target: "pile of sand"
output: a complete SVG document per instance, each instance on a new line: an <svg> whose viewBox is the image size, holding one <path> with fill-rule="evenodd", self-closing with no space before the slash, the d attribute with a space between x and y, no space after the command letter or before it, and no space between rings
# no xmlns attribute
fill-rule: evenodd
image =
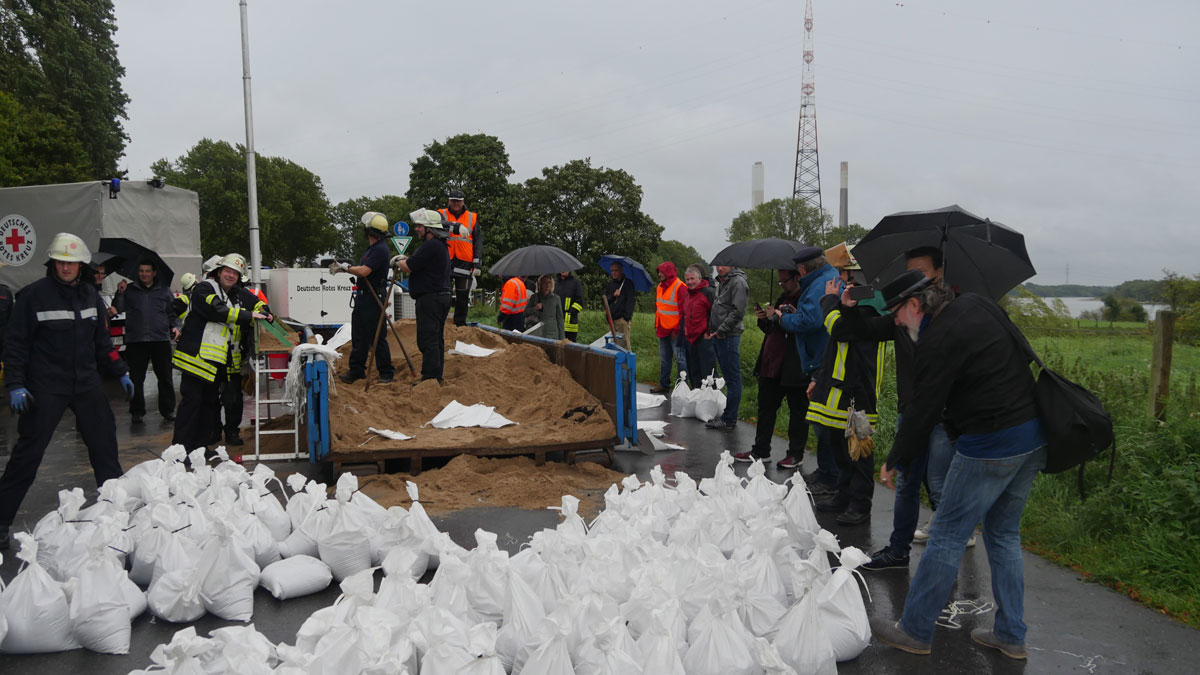
<svg viewBox="0 0 1200 675"><path fill-rule="evenodd" d="M586 517L594 516L603 505L603 493L614 483L619 484L625 475L592 462L579 462L575 466L551 461L537 467L528 457L496 459L459 455L442 468L426 471L414 477L404 474L379 475L360 478L360 490L385 507L397 505L407 508L411 505L405 487L406 481L412 481L419 486L419 498L428 512L435 514L481 507L511 507L534 510L560 505L563 494L570 494L580 499L580 513Z"/></svg>
<svg viewBox="0 0 1200 675"><path fill-rule="evenodd" d="M552 363L540 347L530 344L510 344L497 334L472 327L445 326L445 340L448 350L457 340L500 351L486 358L446 354L443 385L431 380L411 386L419 377L422 359L416 348L415 321L403 319L395 324L418 376L414 380L393 335L388 336L396 377L392 383L379 383L377 370L372 364L366 380L347 385L339 382L329 399L332 453L385 449L534 447L560 443L595 442L599 448L615 438L614 423L599 401L573 379L567 370ZM421 428L453 400L468 406L478 403L494 407L498 413L518 424L496 429L467 428L453 429ZM415 437L406 441L393 441L366 431L368 427L397 431ZM335 364L339 375L348 371L349 343L340 349L343 357ZM370 382L369 391L364 391L365 382Z"/></svg>

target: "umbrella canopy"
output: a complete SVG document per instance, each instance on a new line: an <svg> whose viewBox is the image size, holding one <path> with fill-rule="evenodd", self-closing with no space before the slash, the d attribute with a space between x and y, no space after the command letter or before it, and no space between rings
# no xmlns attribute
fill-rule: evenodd
<svg viewBox="0 0 1200 675"><path fill-rule="evenodd" d="M110 253L100 251L96 251L92 256L90 265L94 268L103 270L106 274L112 272L116 271L123 261L123 259Z"/></svg>
<svg viewBox="0 0 1200 675"><path fill-rule="evenodd" d="M119 259L119 264L113 265L111 259L106 267L109 273L116 273L135 281L139 278L137 272L139 260L149 259L154 261L157 271L157 281L168 287L170 286L174 276L173 271L156 252L130 239L124 238L101 238L98 250L102 253L107 253Z"/></svg>
<svg viewBox="0 0 1200 675"><path fill-rule="evenodd" d="M657 282L646 270L644 266L628 257L611 254L605 254L598 262L599 266L606 274L610 273L611 266L614 262L622 265L625 276L632 280L635 291L642 292L647 292L653 289Z"/></svg>
<svg viewBox="0 0 1200 675"><path fill-rule="evenodd" d="M853 253L869 280L876 285L889 281L905 270L907 251L922 247L938 248L943 252L945 282L960 292L974 292L997 300L1021 282L1036 274L1027 252L1023 235L1000 223L976 216L956 205L930 211L896 213L885 217L854 248Z"/></svg>
<svg viewBox="0 0 1200 675"><path fill-rule="evenodd" d="M529 276L567 272L582 268L583 264L573 256L559 248L547 245L533 245L513 250L491 266L488 273L499 276Z"/></svg>
<svg viewBox="0 0 1200 675"><path fill-rule="evenodd" d="M718 253L710 263L715 266L728 266L746 269L793 270L796 266L792 259L805 245L799 242L777 238L766 238L737 242L727 247Z"/></svg>

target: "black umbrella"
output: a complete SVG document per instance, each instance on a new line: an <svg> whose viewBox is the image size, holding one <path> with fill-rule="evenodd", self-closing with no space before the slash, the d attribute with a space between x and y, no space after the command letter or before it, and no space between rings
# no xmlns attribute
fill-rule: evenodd
<svg viewBox="0 0 1200 675"><path fill-rule="evenodd" d="M907 252L915 248L928 247L940 249L943 253L945 282L960 292L974 292L997 300L1021 282L1037 274L1027 254L1023 235L1000 223L976 216L956 205L930 211L896 213L885 217L853 248L853 254L869 280L877 286L889 281L905 270Z"/></svg>
<svg viewBox="0 0 1200 675"><path fill-rule="evenodd" d="M715 266L728 266L746 269L793 270L796 266L792 259L805 245L799 242L777 238L765 238L734 243L718 253L710 263Z"/></svg>
<svg viewBox="0 0 1200 675"><path fill-rule="evenodd" d="M547 245L533 245L513 250L491 266L488 273L499 276L531 276L572 271L583 267L582 263L573 256L559 248Z"/></svg>
<svg viewBox="0 0 1200 675"><path fill-rule="evenodd" d="M94 269L102 270L107 274L116 271L122 262L122 258L113 254L101 251L98 251L92 254L92 259L90 264Z"/></svg>
<svg viewBox="0 0 1200 675"><path fill-rule="evenodd" d="M157 270L157 281L166 286L170 286L174 276L174 272L155 251L127 238L101 238L99 248L100 252L112 255L119 260L119 264L113 265L112 260L108 261L107 268L109 273L117 273L135 282L138 278L138 269L139 261L148 259L153 261Z"/></svg>

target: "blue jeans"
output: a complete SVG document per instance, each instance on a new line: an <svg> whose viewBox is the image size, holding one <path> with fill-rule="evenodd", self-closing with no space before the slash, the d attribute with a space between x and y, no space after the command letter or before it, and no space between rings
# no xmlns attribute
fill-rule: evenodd
<svg viewBox="0 0 1200 675"><path fill-rule="evenodd" d="M931 502L936 506L941 497L942 487L945 481L945 472L954 456L954 446L947 435L942 424L938 424L929 437L928 450L912 460L907 467L899 467L894 506L893 528L888 547L898 556L908 555L920 513L920 487L927 478ZM934 464L944 467L936 479L936 496L935 491ZM902 423L902 415L897 418L897 427Z"/></svg>
<svg viewBox="0 0 1200 675"><path fill-rule="evenodd" d="M670 389L674 383L671 377L671 369L673 364L677 366L679 372L687 371L686 358L686 343L682 338L682 331L678 331L675 335L658 338L659 345L660 367L659 385L665 389Z"/></svg>
<svg viewBox="0 0 1200 675"><path fill-rule="evenodd" d="M687 349L687 367L689 386L694 389L699 388L703 379L711 375L716 366L716 356L713 341L700 337L693 343L689 343Z"/></svg>
<svg viewBox="0 0 1200 675"><path fill-rule="evenodd" d="M1046 461L1045 447L1024 455L996 460L979 460L955 454L946 478L942 504L937 516L937 523L911 582L900 624L906 633L923 642L931 642L936 621L946 605L956 578L967 541L980 521L991 572L993 594L997 607L993 632L1003 642L1020 645L1025 643L1026 627L1023 621L1024 584L1020 528L1021 516L1034 479Z"/></svg>
<svg viewBox="0 0 1200 675"><path fill-rule="evenodd" d="M740 342L741 334L714 339L716 350L716 355L726 387L727 403L721 418L728 423L737 423L739 408L742 395L742 380L740 350Z"/></svg>

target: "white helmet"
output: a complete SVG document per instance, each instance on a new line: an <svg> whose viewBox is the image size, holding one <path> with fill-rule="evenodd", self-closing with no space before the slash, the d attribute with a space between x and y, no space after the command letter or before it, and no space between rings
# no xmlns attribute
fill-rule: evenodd
<svg viewBox="0 0 1200 675"><path fill-rule="evenodd" d="M202 273L206 275L210 273L218 267L223 257L219 255L213 255L202 264Z"/></svg>
<svg viewBox="0 0 1200 675"><path fill-rule="evenodd" d="M227 267L234 270L238 273L240 278L246 277L247 265L245 258L241 255L237 253L230 253L220 259L217 267Z"/></svg>
<svg viewBox="0 0 1200 675"><path fill-rule="evenodd" d="M188 292L194 287L197 282L196 274L188 272L183 274L180 279L181 283L181 287L184 292Z"/></svg>
<svg viewBox="0 0 1200 675"><path fill-rule="evenodd" d="M443 215L438 211L429 209L421 208L410 213L410 219L413 225L420 225L430 230L439 236L446 236L447 232Z"/></svg>
<svg viewBox="0 0 1200 675"><path fill-rule="evenodd" d="M76 235L68 233L57 233L51 242L48 255L50 259L71 262L78 262L86 264L91 263L91 254L87 246L81 238Z"/></svg>

